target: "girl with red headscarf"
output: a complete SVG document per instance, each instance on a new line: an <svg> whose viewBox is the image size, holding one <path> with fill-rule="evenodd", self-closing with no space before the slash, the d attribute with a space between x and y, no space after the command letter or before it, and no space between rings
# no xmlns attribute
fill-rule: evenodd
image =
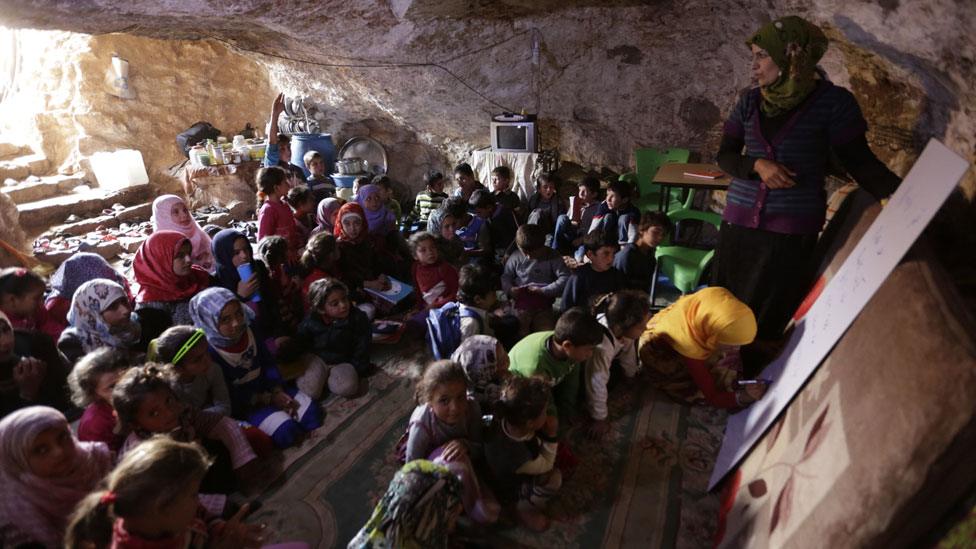
<svg viewBox="0 0 976 549"><path fill-rule="evenodd" d="M150 321L160 330L146 330L147 326L143 321L144 336L155 337L164 329L170 325L183 324L192 324L188 302L198 292L210 286L210 277L204 269L192 263L192 247L189 239L179 233L172 231L160 231L151 235L141 246L135 256L133 266L135 279L139 287L136 295L137 309L141 316L146 315L145 309L153 309L166 313L169 318Z"/></svg>
<svg viewBox="0 0 976 549"><path fill-rule="evenodd" d="M368 224L365 212L359 204L351 202L343 205L336 216L335 234L338 241L340 254L339 265L343 280L353 292L359 292L363 287L380 291L388 287L389 283L379 260L380 255L376 240L368 238Z"/></svg>

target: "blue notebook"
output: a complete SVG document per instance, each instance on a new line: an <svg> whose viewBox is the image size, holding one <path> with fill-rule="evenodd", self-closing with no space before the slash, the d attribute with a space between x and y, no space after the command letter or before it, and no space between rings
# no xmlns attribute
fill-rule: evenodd
<svg viewBox="0 0 976 549"><path fill-rule="evenodd" d="M413 292L413 287L392 277L388 277L390 284L390 288L384 291L378 291L367 288L363 289L370 294L386 301L392 304L398 303L408 296Z"/></svg>

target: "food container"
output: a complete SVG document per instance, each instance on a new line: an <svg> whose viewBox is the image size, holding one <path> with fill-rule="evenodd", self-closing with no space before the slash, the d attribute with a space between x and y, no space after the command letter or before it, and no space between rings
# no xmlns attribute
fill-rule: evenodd
<svg viewBox="0 0 976 549"><path fill-rule="evenodd" d="M363 160L359 158L346 158L336 162L336 166L339 173L343 175L361 174L367 171Z"/></svg>

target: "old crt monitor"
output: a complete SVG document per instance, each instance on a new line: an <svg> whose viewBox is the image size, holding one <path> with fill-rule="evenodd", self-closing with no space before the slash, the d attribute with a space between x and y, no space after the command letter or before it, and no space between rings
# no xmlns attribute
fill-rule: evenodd
<svg viewBox="0 0 976 549"><path fill-rule="evenodd" d="M538 149L536 119L535 115L504 113L492 118L491 127L491 149L496 152L517 152L536 153Z"/></svg>

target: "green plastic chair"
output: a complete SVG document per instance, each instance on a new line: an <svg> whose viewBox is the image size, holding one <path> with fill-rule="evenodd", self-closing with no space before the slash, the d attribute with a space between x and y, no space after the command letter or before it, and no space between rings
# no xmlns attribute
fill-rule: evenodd
<svg viewBox="0 0 976 549"><path fill-rule="evenodd" d="M660 185L653 183L653 177L664 163L681 163L688 162L690 155L690 150L677 148L659 150L659 149L642 148L634 150L636 171L623 174L617 179L631 181L636 180L640 196L634 203L642 212L659 210L662 189ZM678 208L682 205L681 197L682 189L672 189L668 198L667 209Z"/></svg>
<svg viewBox="0 0 976 549"><path fill-rule="evenodd" d="M683 294L692 293L698 287L702 274L710 263L715 253L714 249L706 250L674 245L657 246L656 256L659 273L664 273ZM681 221L688 220L697 220L711 224L718 229L721 223L721 216L715 213L683 207L667 214L669 218L675 226ZM685 204L689 206L693 199L691 195Z"/></svg>

